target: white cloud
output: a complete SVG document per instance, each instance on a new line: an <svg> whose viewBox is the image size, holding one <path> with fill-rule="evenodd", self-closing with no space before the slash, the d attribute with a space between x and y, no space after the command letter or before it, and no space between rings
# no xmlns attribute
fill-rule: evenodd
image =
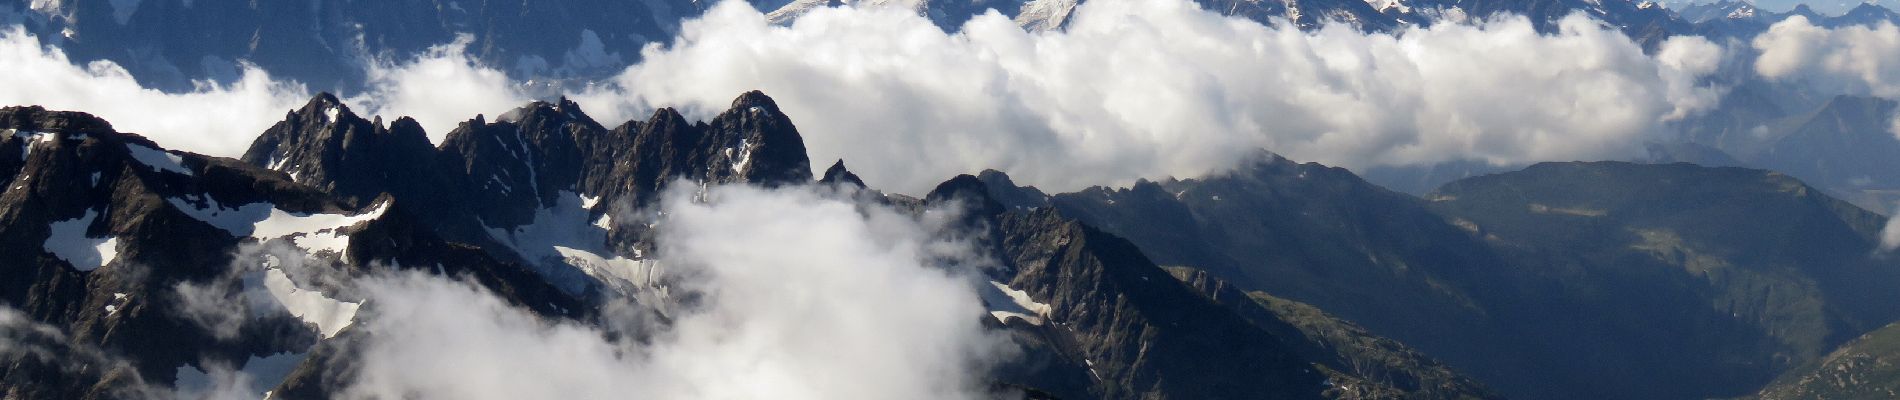
<svg viewBox="0 0 1900 400"><path fill-rule="evenodd" d="M223 274L210 280L178 283L172 287L171 300L177 317L189 322L218 340L236 340L246 324L254 319L277 315L290 315L309 308L322 295L311 293L292 295L290 288L319 286L332 288L345 287L349 278L343 269L333 263L311 258L303 251L282 240L261 243L248 243L239 245ZM325 338L333 334L332 330L324 333ZM302 304L286 304L288 301ZM321 327L319 322L310 323Z"/></svg>
<svg viewBox="0 0 1900 400"><path fill-rule="evenodd" d="M1880 233L1880 237L1879 250L1883 252L1890 252L1900 247L1900 210L1896 210L1893 214L1895 218L1890 218L1884 226Z"/></svg>
<svg viewBox="0 0 1900 400"><path fill-rule="evenodd" d="M303 85L277 81L258 68L246 66L238 80L228 85L200 82L197 89L189 93L169 93L141 87L126 70L110 62L93 62L83 67L74 65L61 50L44 46L37 38L15 26L0 32L0 69L7 72L0 75L0 105L40 105L50 109L85 111L106 119L118 130L139 133L168 147L219 155L237 156L249 145L249 139L283 118L285 111L303 104L309 97Z"/></svg>
<svg viewBox="0 0 1900 400"><path fill-rule="evenodd" d="M524 93L522 86L510 80L504 72L481 64L468 56L465 51L474 39L465 33L450 43L431 47L428 51L406 61L372 60L367 69L367 92L349 96L347 102L360 105L367 115L411 116L421 124L433 142L440 143L456 125L479 114L495 115L522 105L534 99Z"/></svg>
<svg viewBox="0 0 1900 400"><path fill-rule="evenodd" d="M540 319L469 284L415 274L380 277L362 283L373 311L356 324L367 340L347 397L380 398L405 397L476 399L550 398L853 399L952 399L985 397L982 367L1011 349L1002 337L985 331L980 322L984 314L970 279L938 264L946 256L972 253L968 246L942 239L935 233L947 222L938 211L920 220L887 208L839 200L808 187L768 190L749 187L713 187L699 203L692 184L666 194L659 241L670 284L666 290L677 298L691 292L696 300L657 308L670 317L670 324L630 316L644 313L609 312L602 327ZM637 344L629 336L646 337Z"/></svg>
<svg viewBox="0 0 1900 400"><path fill-rule="evenodd" d="M1767 78L1782 80L1800 80L1824 90L1860 93L1889 98L1900 98L1900 28L1884 22L1876 26L1854 25L1831 29L1814 25L1804 17L1796 16L1775 24L1752 42L1761 53L1755 65L1757 73Z"/></svg>
<svg viewBox="0 0 1900 400"><path fill-rule="evenodd" d="M1754 64L1759 75L1772 80L1795 81L1825 92L1869 95L1891 99L1900 99L1900 28L1886 21L1874 26L1858 25L1830 28L1813 25L1807 18L1796 16L1775 24L1753 41L1753 47L1761 53ZM1900 138L1900 116L1896 116L1889 130Z"/></svg>
<svg viewBox="0 0 1900 400"><path fill-rule="evenodd" d="M1755 62L1755 72L1766 79L1801 83L1826 93L1841 93L1867 95L1900 101L1900 27L1884 22L1874 26L1855 25L1836 28L1814 26L1807 18L1797 16L1772 25L1766 32L1756 37L1752 44L1760 53ZM1883 252L1900 248L1900 211L1882 229L1880 248ZM1889 132L1900 139L1900 113L1896 113L1889 125Z"/></svg>
<svg viewBox="0 0 1900 400"><path fill-rule="evenodd" d="M817 9L787 26L772 25L744 2L729 1L684 26L672 44L647 47L639 64L575 97L606 125L649 115L654 107L676 106L702 119L722 110L737 92L764 89L800 125L814 160L845 158L872 186L918 194L951 175L989 168L1003 169L1024 182L1060 192L1098 184L1125 184L1139 177L1195 176L1226 169L1262 147L1296 159L1349 167L1417 164L1470 159L1506 164L1551 160L1619 158L1635 154L1660 122L1705 109L1718 93L1697 83L1722 57L1722 48L1699 38L1673 38L1652 58L1619 32L1577 15L1563 20L1559 34L1539 35L1525 19L1503 19L1476 26L1449 24L1394 35L1364 34L1341 26L1313 32L1277 28L1201 10L1191 2L1176 0L1098 0L1083 5L1067 31L1029 33L998 14L977 17L953 34L899 7ZM139 88L115 66L100 74L64 66L65 59L15 30L3 61L47 77L0 78L6 101L93 111L128 129L148 133L169 146L228 157L307 95L300 85L278 83L252 68L234 85L172 96ZM531 99L531 87L464 55L465 38L405 61L380 60L369 63L370 91L345 97L368 114L416 116L437 141L454 125L479 113L499 113ZM100 86L115 89L69 101L59 92L96 92Z"/></svg>
<svg viewBox="0 0 1900 400"><path fill-rule="evenodd" d="M64 53L16 26L0 31L0 70L9 71L0 75L0 105L38 105L55 110L85 111L106 119L119 131L139 133L168 148L234 158L246 150L252 139L311 98L316 93L300 83L275 79L267 71L246 65L239 80L229 84L198 82L196 90L186 93L169 93L140 86L125 69L109 61L96 61L82 67L74 65ZM366 67L370 90L347 97L364 115L413 116L437 143L459 123L482 113L493 115L532 101L517 83L511 82L502 72L477 64L463 52L471 40L466 35L452 43L441 45L405 61L375 60Z"/></svg>
<svg viewBox="0 0 1900 400"><path fill-rule="evenodd" d="M1394 35L1362 34L1341 26L1312 32L1275 28L1198 9L1190 2L1167 0L1102 0L1085 3L1066 32L1027 33L1000 15L979 16L951 35L903 9L818 9L787 26L766 25L763 15L740 3L724 3L684 28L671 46L653 46L608 88L577 97L607 120L638 116L654 106L677 106L704 117L720 110L734 93L757 88L775 97L800 126L815 159L846 158L872 186L918 193L947 176L987 168L1003 169L1027 183L1058 191L1164 175L1193 176L1223 169L1263 147L1297 159L1354 167L1478 159L1495 163L1612 158L1633 154L1660 121L1710 106L1718 93L1694 82L1714 69L1722 49L1700 38L1676 38L1654 59L1617 31L1579 16L1563 20L1560 34L1538 35L1525 19L1505 19L1478 26L1448 24Z"/></svg>

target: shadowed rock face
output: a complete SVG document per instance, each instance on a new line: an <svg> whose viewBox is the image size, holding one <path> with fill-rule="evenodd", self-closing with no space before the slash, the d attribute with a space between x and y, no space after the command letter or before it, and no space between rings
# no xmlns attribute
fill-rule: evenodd
<svg viewBox="0 0 1900 400"><path fill-rule="evenodd" d="M1735 396L1749 394L1779 372L1821 356L1847 340L1900 318L1900 304L1889 300L1900 283L1900 270L1893 259L1875 254L1881 217L1830 197L1789 176L1773 172L1735 168L1708 168L1685 164L1651 165L1602 162L1538 164L1522 171L1463 180L1449 184L1433 194L1432 207L1494 245L1525 272L1528 307L1513 311L1537 329L1534 337L1552 360L1569 360L1581 374L1674 390L1682 396ZM1535 317L1538 310L1573 310L1562 316ZM1642 372L1627 370L1626 365L1645 365Z"/></svg>
<svg viewBox="0 0 1900 400"><path fill-rule="evenodd" d="M271 347L313 342L314 334L284 329L294 323L284 318L271 318L243 328L234 338L217 339L177 317L171 290L175 283L212 278L220 273L237 241L224 232L185 215L171 199L208 197L231 203L268 201L295 212L340 211L342 205L309 188L301 187L235 161L167 152L140 136L112 131L111 125L84 113L47 111L36 107L0 108L0 174L7 176L0 209L0 303L21 311L20 319L6 321L5 330L27 339L22 348L43 349L40 355L7 354L0 364L6 395L28 398L136 397L149 382L169 382L178 366L204 358L228 359Z"/></svg>
<svg viewBox="0 0 1900 400"><path fill-rule="evenodd" d="M1900 396L1900 322L1871 332L1844 345L1824 357L1789 371L1755 396L1763 400L1828 399L1865 399L1892 398Z"/></svg>
<svg viewBox="0 0 1900 400"><path fill-rule="evenodd" d="M304 106L287 114L284 120L272 126L256 139L240 160L264 168L286 173L293 181L305 182L362 206L384 192L420 188L428 182L426 162L434 150L421 128L412 118L399 118L386 128L380 119L372 122L358 116L332 95L323 92Z"/></svg>
<svg viewBox="0 0 1900 400"><path fill-rule="evenodd" d="M1502 398L1482 385L1403 343L1377 335L1358 325L1331 315L1313 306L1281 298L1260 291L1248 292L1206 272L1185 267L1168 267L1168 271L1175 277L1214 301L1228 307L1260 328L1281 338L1298 354L1324 367L1324 371L1344 396L1363 398Z"/></svg>
<svg viewBox="0 0 1900 400"><path fill-rule="evenodd" d="M404 118L388 126L359 117L331 96L322 94L261 135L241 161L167 152L139 136L114 132L108 123L86 114L19 107L0 109L0 171L7 188L0 196L0 266L0 302L23 311L26 318L59 333L45 338L63 358L0 360L8 394L32 398L73 398L169 387L180 365L195 366L201 360L236 360L306 348L317 339L288 316L246 326L237 339L217 339L182 319L173 288L179 284L217 281L241 244L254 242L205 213L241 214L238 218L265 217L247 210L277 210L292 214L381 212L377 216L339 230L349 244L342 252L312 254L337 262L342 274L358 274L381 268L407 268L468 278L526 308L554 317L576 317L586 309L578 298L555 288L482 232L484 217L507 224L509 216L531 216L560 193L584 190L583 177L593 175L595 183L632 182L631 176L648 176L650 184L624 186L627 196L649 195L675 179L776 185L810 180L809 166L794 127L763 94L751 93L735 102L735 110L709 124L630 123L618 133L601 128L570 102L530 104L490 124L479 118L462 126L441 149L429 145L419 126ZM87 260L41 248L57 225L70 232L53 242L100 241ZM303 393L324 393L322 371L348 368L313 362L289 384ZM498 178L523 190L507 191L473 186L476 178ZM649 164L619 162L636 156L614 152L638 147L644 143ZM111 368L74 368L60 363L85 361L88 354L113 357L94 361ZM334 354L316 360L348 360ZM680 118L669 110L662 117Z"/></svg>
<svg viewBox="0 0 1900 400"><path fill-rule="evenodd" d="M577 211L590 221L618 209L638 210L671 184L801 185L814 183L801 137L771 99L754 91L738 97L729 110L706 122L690 123L672 109L607 130L570 102L533 103L491 119L479 116L463 124L439 146L430 146L414 122L403 118L387 124L362 119L327 94L317 97L262 134L240 161L169 152L85 114L16 107L0 110L0 161L7 188L0 201L0 301L23 311L21 339L60 355L61 363L29 357L0 360L0 388L19 398L132 397L169 390L181 369L290 351L304 358L272 392L283 398L327 398L349 382L363 333L349 328L325 336L287 313L245 324L235 337L221 338L182 319L178 285L221 283L228 265L258 262L239 250L264 243L304 252L328 273L356 276L396 270L460 277L547 318L589 321L604 289L590 282L571 287L564 279L593 277L533 255L499 233L548 224L551 217ZM1009 206L994 199L994 186L972 175L954 178L922 200L875 195L838 162L825 174L834 189L863 191L855 199L912 210L955 204L973 208L964 224L1003 264L989 279L1048 309L1033 324L1021 319L985 319L1022 343L1023 355L993 373L995 387L1022 390L1031 398L1362 398L1404 392L1316 363L1288 343L1306 343L1286 332L1268 330L1168 275L1128 242L1029 203L1044 196L1011 192ZM264 211L298 215L333 214L363 218L333 231L345 243L335 251L308 247L309 233L254 238L211 212L264 219ZM96 265L42 248L57 222L79 220L72 241L116 240L111 257ZM649 227L614 223L591 243L560 243L631 258L653 249ZM297 283L337 301L361 301L349 286L315 281ZM107 368L70 368L63 360L91 360ZM1364 384L1350 391L1327 380Z"/></svg>
<svg viewBox="0 0 1900 400"><path fill-rule="evenodd" d="M1281 341L1204 298L1147 261L1131 243L1058 216L1052 209L1001 215L997 218L1000 252L1014 272L1001 277L1012 287L1020 288L1036 299L1047 299L1051 311L1044 327L1067 330L1049 333L1071 353L1082 358L1100 382L1090 393L1103 398L1319 398L1329 388L1311 363L1290 352Z"/></svg>
<svg viewBox="0 0 1900 400"><path fill-rule="evenodd" d="M1003 265L988 275L997 286L1022 291L1027 297L1047 307L1047 313L1028 319L1008 317L1004 324L1027 348L1024 360L1003 369L1005 382L1037 382L1032 386L1060 398L1495 398L1485 388L1412 350L1393 350L1398 343L1356 328L1331 333L1326 343L1291 326L1290 317L1255 318L1260 306L1233 304L1229 291L1187 285L1153 262L1130 242L1065 216L1061 209L1027 203L1041 193L966 175L943 182L925 198L930 205L957 204L974 220L970 224L988 232L989 244ZM1342 368L1353 360L1394 360L1389 368ZM1337 327L1350 325L1327 317L1301 317L1298 321ZM1079 369L1093 385L1077 385L1063 378ZM1006 181L1000 172L986 171L984 177Z"/></svg>
<svg viewBox="0 0 1900 400"><path fill-rule="evenodd" d="M867 188L863 181L855 174L848 170L845 166L842 160L838 160L824 172L820 180L822 183L848 185L860 188Z"/></svg>
<svg viewBox="0 0 1900 400"><path fill-rule="evenodd" d="M985 175L985 183L1015 207L1052 207L1087 224L1128 238L1159 264L1193 267L1240 290L1307 304L1432 356L1508 395L1536 397L1718 397L1750 394L1780 371L1819 356L1847 339L1900 317L1882 294L1900 289L1895 261L1874 252L1883 218L1822 194L1786 175L1757 170L1618 163L1546 164L1515 172L1465 179L1445 186L1424 200L1377 188L1343 170L1267 157L1227 173L1194 179L1138 183L1129 188L1098 188L1050 196L1012 185L999 173Z"/></svg>
<svg viewBox="0 0 1900 400"><path fill-rule="evenodd" d="M1823 358L1841 344L1900 317L1890 297L1900 286L1894 259L1873 255L1883 218L1826 196L1785 175L1748 169L1614 163L1561 163L1457 181L1422 199L1380 189L1341 169L1265 156L1228 174L1052 195L1015 185L997 171L951 178L920 200L877 194L835 162L821 180L854 199L916 211L958 204L968 234L997 261L978 283L994 313L985 322L1019 341L1023 354L992 373L996 387L1023 389L1033 398L1492 398L1487 386L1508 394L1627 398L1747 395L1786 369ZM25 108L0 109L0 267L0 300L43 328L19 335L69 359L110 355L109 368L77 369L35 358L0 359L0 389L23 398L122 397L127 389L167 389L182 366L299 350L309 356L278 388L286 398L324 398L348 380L361 331L319 335L290 315L276 315L223 339L178 318L177 284L215 282L244 245L291 245L345 276L399 270L463 277L547 318L587 323L606 288L576 262L535 253L511 236L561 222L601 231L554 245L591 249L603 258L641 259L654 250L649 226L594 222L641 210L671 184L814 184L801 136L772 100L753 91L708 122L690 122L672 109L606 129L569 101L530 104L492 118L477 116L431 147L414 121L365 121L328 96L319 96L259 137L241 161L172 152L85 114ZM308 247L307 236L252 238L203 215L252 208L295 215L369 216L333 231L347 243L335 251ZM361 299L350 288L317 283L310 288L336 300ZM89 248L91 256L47 244L56 235Z"/></svg>

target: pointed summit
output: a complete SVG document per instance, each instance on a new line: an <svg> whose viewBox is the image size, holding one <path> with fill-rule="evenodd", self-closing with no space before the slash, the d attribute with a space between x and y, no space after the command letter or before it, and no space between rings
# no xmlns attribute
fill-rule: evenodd
<svg viewBox="0 0 1900 400"><path fill-rule="evenodd" d="M398 185L396 176L418 173L434 150L420 126L407 117L399 119L389 128L360 117L333 95L320 92L302 107L287 114L285 118L259 135L241 158L246 163L288 174L294 180L329 190L359 206Z"/></svg>
<svg viewBox="0 0 1900 400"><path fill-rule="evenodd" d="M308 118L320 118L325 122L335 122L346 118L351 119L358 118L345 104L332 94L327 92L319 92L300 109L293 111L290 115Z"/></svg>
<svg viewBox="0 0 1900 400"><path fill-rule="evenodd" d="M772 99L759 91L750 91L741 95L732 102L732 107L711 121L714 143L729 146L719 154L737 180L770 186L787 183L803 183L812 181L810 164L802 138L789 118L783 114ZM725 174L714 170L714 178Z"/></svg>
<svg viewBox="0 0 1900 400"><path fill-rule="evenodd" d="M729 109L733 110L761 111L773 114L779 114L780 112L774 100L759 90L754 90L743 93L732 102ZM754 110L753 107L759 107L759 109Z"/></svg>
<svg viewBox="0 0 1900 400"><path fill-rule="evenodd" d="M983 181L975 176L963 174L941 183L925 196L925 202L933 204L940 204L958 201L965 202L963 207L972 212L973 216L987 217L994 216L1008 211L1002 202L996 200Z"/></svg>
<svg viewBox="0 0 1900 400"><path fill-rule="evenodd" d="M1797 5L1786 14L1790 16L1803 16L1810 20L1811 23L1820 24L1825 22L1825 18L1819 13L1815 11L1805 3Z"/></svg>
<svg viewBox="0 0 1900 400"><path fill-rule="evenodd" d="M1019 186L1004 172L992 169L986 169L977 175L992 195L1001 203L1010 208L1034 208L1048 205L1049 196L1037 188L1030 186Z"/></svg>
<svg viewBox="0 0 1900 400"><path fill-rule="evenodd" d="M826 184L846 184L853 185L859 188L865 188L867 187L861 179L856 175L848 170L840 158L824 172L823 177L820 182Z"/></svg>

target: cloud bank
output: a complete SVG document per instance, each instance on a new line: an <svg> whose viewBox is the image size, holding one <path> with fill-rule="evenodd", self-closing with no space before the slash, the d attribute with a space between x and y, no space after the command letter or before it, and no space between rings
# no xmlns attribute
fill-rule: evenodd
<svg viewBox="0 0 1900 400"><path fill-rule="evenodd" d="M1760 54L1755 63L1755 71L1763 77L1773 80L1800 82L1827 92L1869 95L1889 99L1900 99L1900 28L1886 21L1874 26L1854 25L1830 29L1814 25L1805 17L1796 16L1775 24L1751 43ZM1900 138L1900 116L1896 116L1889 130Z"/></svg>
<svg viewBox="0 0 1900 400"><path fill-rule="evenodd" d="M1900 28L1884 22L1876 26L1853 25L1830 29L1814 25L1806 17L1794 16L1771 26L1768 31L1753 40L1753 47L1761 52L1755 64L1755 71L1768 79L1799 80L1823 90L1860 93L1889 98L1900 98Z"/></svg>
<svg viewBox="0 0 1900 400"><path fill-rule="evenodd" d="M642 304L610 294L598 318L586 322L541 317L472 283L451 277L385 269L351 278L338 266L281 245L242 245L228 273L207 285L179 285L176 305L196 322L219 322L236 329L283 312L271 302L264 286L238 282L267 268L281 268L289 274L365 302L349 329L355 354L339 398L572 399L643 398L682 399L991 399L988 368L1016 354L1006 334L988 331L981 321L990 318L977 293L978 269L990 264L955 228L956 213L938 209L915 214L856 200L827 186L810 185L770 189L739 185L705 188L683 183L664 194L655 220L622 222L655 225L662 287L647 288L666 300ZM237 399L273 387L284 375L256 375L256 358L241 366L207 362L208 372L180 379L179 393ZM7 332L17 319L0 308L0 332ZM12 341L0 339L0 356L22 352ZM283 349L295 360L303 358L303 349ZM204 303L220 301L231 306L206 308Z"/></svg>
<svg viewBox="0 0 1900 400"><path fill-rule="evenodd" d="M124 68L109 61L96 61L83 66L74 65L64 52L15 26L0 31L0 71L0 105L39 105L50 109L84 111L107 119L117 130L141 134L169 148L227 157L239 157L257 135L309 100L316 92L302 83L272 77L268 72L250 65L242 66L241 77L232 83L196 82L197 89L186 93L170 93L142 87ZM476 63L463 52L469 42L466 37L403 61L374 59L365 67L372 90L346 96L364 115L414 116L438 143L458 123L481 113L496 114L530 101L523 84L509 81L500 71Z"/></svg>
<svg viewBox="0 0 1900 400"><path fill-rule="evenodd" d="M526 85L511 81L504 72L479 63L465 53L474 37L464 34L451 43L434 46L424 53L404 61L374 59L367 68L368 91L348 96L344 101L360 106L368 115L407 116L415 118L423 127L433 142L440 143L458 123L471 119L478 114L494 115L520 106L535 99L526 94Z"/></svg>
<svg viewBox="0 0 1900 400"><path fill-rule="evenodd" d="M124 68L108 61L97 61L84 66L74 65L62 51L42 44L38 39L17 26L0 31L0 71L0 105L39 105L50 109L84 111L108 119L117 130L140 133L168 147L219 155L234 156L242 153L253 137L283 117L284 112L302 104L310 98L304 85L274 80L267 72L252 66L243 66L240 78L228 85L200 81L191 93L168 93L140 86Z"/></svg>
<svg viewBox="0 0 1900 400"><path fill-rule="evenodd" d="M1760 53L1755 62L1755 73L1770 80L1796 82L1830 93L1840 93L1875 96L1891 100L1900 100L1900 27L1884 22L1874 26L1855 25L1829 29L1814 25L1805 17L1796 16L1775 24L1753 40L1752 45ZM1886 253L1900 248L1900 212L1893 212L1894 217L1884 226L1880 236L1880 250ZM1900 115L1895 115L1888 130L1900 139Z"/></svg>
<svg viewBox="0 0 1900 400"><path fill-rule="evenodd" d="M823 399L966 399L986 397L983 368L1012 350L1005 338L986 332L980 322L985 315L971 280L939 262L974 252L968 245L942 239L938 233L947 220L934 217L915 218L881 206L861 206L808 187L769 190L743 186L713 187L697 202L693 185L679 185L664 198L658 246L674 297L689 293L693 299L668 307L625 305L642 312L607 312L601 327L540 319L468 284L414 274L373 279L363 286L375 311L360 325L369 340L349 397L393 398L415 393L458 399L570 398ZM650 316L664 313L669 323Z"/></svg>
<svg viewBox="0 0 1900 400"><path fill-rule="evenodd" d="M1507 18L1475 25L1444 24L1392 34L1363 34L1340 26L1309 33L1221 16L1180 0L1098 0L1083 5L1067 31L1029 33L997 14L976 17L955 33L946 33L926 19L899 8L829 8L814 11L788 26L773 25L744 2L728 1L686 25L671 44L648 46L640 61L613 79L583 88L575 97L605 124L648 115L654 107L673 106L705 118L722 109L734 94L758 88L773 96L800 126L815 160L846 158L871 185L918 194L948 176L989 168L1003 169L1027 183L1058 191L1164 176L1194 176L1224 170L1262 147L1296 159L1356 168L1476 159L1496 164L1628 157L1665 121L1709 107L1719 94L1697 80L1715 70L1724 51L1701 38L1673 38L1651 57L1620 33L1580 16L1565 19L1558 34L1539 35L1525 19ZM0 38L0 66L19 73L0 79L0 102L92 111L128 130L143 133L172 148L235 157L252 137L308 97L310 90L251 67L232 85L205 84L193 93L167 94L142 88L110 62L74 68L64 55L16 29ZM366 65L370 91L344 95L367 114L415 116L438 141L457 123L480 113L499 113L533 98L530 83L515 82L464 55L464 39L404 60L373 60Z"/></svg>
<svg viewBox="0 0 1900 400"><path fill-rule="evenodd" d="M1662 121L1709 107L1719 93L1696 82L1720 63L1722 48L1695 37L1670 40L1652 58L1617 31L1581 17L1568 17L1556 34L1538 34L1524 18L1416 29L1396 34L1363 34L1344 27L1305 32L1225 17L1179 0L1096 0L1078 9L1073 26L1061 32L1026 32L1000 15L983 15L952 33L898 8L825 8L781 28L743 2L726 2L684 26L673 44L651 46L619 77L587 88L575 98L609 125L648 114L658 106L677 106L703 119L721 110L734 93L764 88L799 124L815 159L847 159L871 185L916 194L952 174L1000 168L1030 184L1057 191L1149 178L1217 173L1263 148L1294 158L1356 168L1478 159L1499 165L1559 159L1605 159L1633 154ZM0 101L88 111L175 148L216 155L237 155L252 137L309 96L311 90L250 67L231 85L204 84L190 94L144 90L113 63L94 63L81 68L16 28L0 39L0 66L22 73L0 79ZM367 114L417 117L436 140L474 114L495 114L532 99L527 83L509 82L503 73L465 57L465 39L404 61L371 61L368 91L345 96Z"/></svg>
<svg viewBox="0 0 1900 400"><path fill-rule="evenodd" d="M761 14L740 3L725 3L683 26L681 36L668 47L649 46L642 59L607 87L579 98L611 119L633 116L654 106L677 106L702 116L718 111L735 92L758 88L775 97L800 126L815 159L845 158L872 185L915 194L947 176L988 168L1002 169L1027 183L1059 191L1165 175L1192 176L1223 170L1262 147L1296 159L1349 167L1420 164L1469 159L1505 164L1550 160L1617 158L1633 154L1660 122L1712 106L1718 93L1695 82L1716 68L1723 49L1700 38L1672 38L1653 58L1617 31L1578 15L1563 20L1559 33L1540 36L1524 18L1508 18L1477 25L1444 24L1394 35L1360 33L1343 26L1312 32L1277 28L1201 10L1191 2L1164 0L1104 0L1085 3L1066 32L1029 33L996 13L975 18L955 33L944 33L924 18L893 8L832 8L817 10L786 26L768 25Z"/></svg>

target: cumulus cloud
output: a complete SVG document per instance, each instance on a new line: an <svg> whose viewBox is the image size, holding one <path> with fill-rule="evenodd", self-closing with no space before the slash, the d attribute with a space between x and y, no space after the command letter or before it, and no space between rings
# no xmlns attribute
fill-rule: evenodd
<svg viewBox="0 0 1900 400"><path fill-rule="evenodd" d="M250 140L312 97L315 91L298 82L276 78L256 66L243 65L240 78L231 83L197 82L194 90L183 93L169 93L140 86L124 68L110 61L95 61L83 66L74 65L62 50L45 44L16 25L0 32L0 69L9 72L0 76L0 105L39 105L50 109L84 111L107 119L117 130L139 133L169 148L234 158L247 149ZM366 67L369 90L346 97L366 115L413 116L438 142L460 122L482 113L499 113L533 99L525 94L524 84L512 82L500 71L478 64L464 52L471 40L465 35L454 42L433 47L428 51L403 60L373 59Z"/></svg>
<svg viewBox="0 0 1900 400"><path fill-rule="evenodd" d="M1506 18L1477 25L1445 24L1393 34L1362 34L1342 25L1311 32L1271 27L1202 10L1191 2L1167 0L1104 0L1085 3L1066 31L1027 33L999 14L982 15L949 34L906 10L889 8L831 8L815 10L787 26L769 25L760 13L738 2L725 3L685 25L673 44L646 48L642 60L606 87L578 97L610 119L634 116L654 106L678 106L702 117L718 111L735 92L758 88L775 97L802 128L815 159L846 158L872 185L916 193L954 173L1000 168L1030 184L1060 190L1166 175L1194 176L1226 168L1262 147L1298 159L1351 167L1413 164L1472 159L1502 164L1545 160L1600 159L1631 155L1661 121L1711 106L1718 93L1695 82L1715 69L1723 49L1700 38L1672 38L1654 58L1622 34L1579 15L1564 19L1557 34L1539 35L1525 18Z"/></svg>
<svg viewBox="0 0 1900 400"><path fill-rule="evenodd" d="M1723 49L1700 38L1671 38L1652 57L1618 31L1581 16L1566 18L1554 34L1540 35L1521 17L1474 24L1444 24L1392 34L1365 34L1342 26L1308 32L1226 17L1180 0L1100 0L1082 5L1068 30L1028 33L1000 14L980 15L952 34L901 7L815 9L788 26L774 25L744 2L728 1L684 26L672 43L645 48L640 61L612 79L584 89L574 97L608 125L647 115L656 107L673 106L703 118L722 110L734 94L758 88L773 96L801 127L814 159L845 158L875 187L918 194L948 176L988 168L1003 169L1027 183L1059 191L1099 184L1124 184L1140 177L1195 176L1226 169L1263 148L1297 159L1356 168L1476 159L1499 165L1551 160L1620 158L1636 153L1661 122L1710 107L1719 93L1697 82L1716 68ZM112 86L142 96L94 96L64 103L44 90L12 91L13 101L96 111L125 127L150 133L169 146L227 157L307 95L300 85L273 81L252 67L238 83L173 96L139 88L118 68L96 63L88 70L67 66L64 57L17 32L8 36L11 61L52 79L20 78L16 85ZM456 123L479 113L498 113L531 99L536 90L464 55L465 38L403 61L370 61L368 91L345 96L369 114L416 116L438 141ZM244 107L197 107L212 98Z"/></svg>
<svg viewBox="0 0 1900 400"><path fill-rule="evenodd" d="M52 109L85 111L107 119L117 130L140 133L166 146L217 155L235 156L243 152L250 141L232 139L252 137L283 117L285 111L300 105L310 97L303 85L275 80L266 72L253 66L244 66L240 78L230 84L199 82L195 91L187 93L168 93L140 86L124 68L108 61L96 61L83 66L74 65L62 51L45 45L17 25L0 32L0 70L8 71L0 76L0 105L39 105Z"/></svg>
<svg viewBox="0 0 1900 400"><path fill-rule="evenodd" d="M943 218L915 218L883 207L858 205L811 188L767 189L721 186L698 197L691 189L671 191L663 201L659 245L672 296L693 298L658 311L669 318L621 318L629 313L607 313L605 327L541 319L470 284L414 274L377 277L363 284L375 311L357 325L368 340L347 397L387 398L421 394L431 398L506 399L529 397L608 398L958 399L983 397L982 367L1011 350L1004 338L986 332L980 322L984 312L970 279L940 264L945 252L969 254L969 247L937 237Z"/></svg>
<svg viewBox="0 0 1900 400"><path fill-rule="evenodd" d="M1768 31L1754 39L1753 46L1761 52L1754 67L1760 75L1773 79L1799 79L1823 89L1858 92L1889 98L1900 98L1900 28L1885 22L1875 26L1853 25L1836 28L1814 26L1806 17L1795 16L1771 26Z"/></svg>
<svg viewBox="0 0 1900 400"><path fill-rule="evenodd" d="M439 143L459 123L484 113L491 115L514 108L534 99L524 92L524 85L511 81L504 72L481 64L466 54L466 50L473 40L472 36L463 33L450 43L434 46L424 53L405 60L377 59L369 63L366 75L369 79L365 92L348 96L347 101L358 105L370 115L409 116L417 120L435 143Z"/></svg>
<svg viewBox="0 0 1900 400"><path fill-rule="evenodd" d="M1874 26L1858 25L1830 28L1815 26L1806 17L1795 16L1773 25L1764 33L1756 37L1751 45L1760 53L1755 62L1755 71L1762 77L1773 80L1797 82L1826 92L1868 95L1900 101L1900 28L1886 21ZM1885 225L1881 233L1880 249L1888 252L1900 247L1900 212L1895 212L1896 217ZM1896 113L1889 125L1889 132L1900 139L1900 113Z"/></svg>
<svg viewBox="0 0 1900 400"><path fill-rule="evenodd" d="M1861 94L1900 100L1900 28L1886 21L1874 26L1858 25L1830 28L1816 26L1804 17L1796 16L1775 24L1753 40L1753 47L1761 53L1754 64L1756 72L1767 79L1799 82L1826 92ZM1891 124L1891 132L1900 138L1900 115Z"/></svg>

